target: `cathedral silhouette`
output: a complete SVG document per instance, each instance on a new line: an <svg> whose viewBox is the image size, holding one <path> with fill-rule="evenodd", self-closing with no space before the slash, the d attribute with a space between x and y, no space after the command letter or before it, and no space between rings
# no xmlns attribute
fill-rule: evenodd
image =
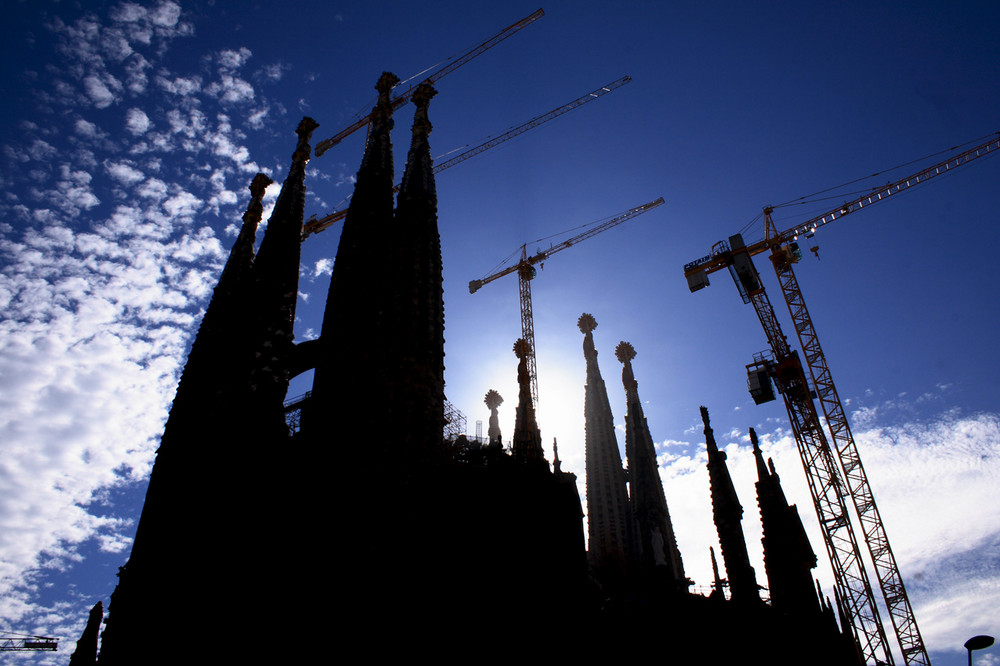
<svg viewBox="0 0 1000 666"><path fill-rule="evenodd" d="M743 511L703 407L713 508L725 574L717 568L712 594L693 593L678 548L632 364L637 352L625 341L616 348L627 399L625 463L619 453L607 391L597 361L594 316L580 316L586 372L587 540L575 475L546 460L531 398L525 340L514 344L520 390L510 449L503 446L497 409L502 399L494 390L485 396L491 415L488 441L445 438L443 272L427 110L435 91L424 83L412 94L416 109L401 189L394 206L390 90L399 80L388 72L379 79L369 135L336 255L320 338L297 344L293 341L306 177L314 120L302 119L292 162L258 250L253 252L268 177L258 173L250 186L251 202L188 357L164 431L130 556L120 570L98 649L101 609L94 610L71 664L307 663L389 657L536 650L544 642L565 657L591 659L601 654L713 663L758 659L772 663L861 664L850 630L812 580L816 559L797 515L751 431L758 471L757 498L764 531L766 591L750 564L741 525ZM284 402L291 377L314 369L313 390L301 404L299 427L289 430Z"/></svg>

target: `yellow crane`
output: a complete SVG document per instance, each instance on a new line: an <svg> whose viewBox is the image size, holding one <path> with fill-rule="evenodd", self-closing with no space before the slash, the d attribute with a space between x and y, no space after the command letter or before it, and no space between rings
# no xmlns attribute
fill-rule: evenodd
<svg viewBox="0 0 1000 666"><path fill-rule="evenodd" d="M851 496L905 664L930 664L894 555L826 360L792 268L802 257L798 239L811 237L818 228L1000 149L1000 132L987 141L783 231L777 231L772 219L772 207L764 208L765 240L746 246L740 233L713 245L711 253L684 266L684 273L692 293L709 285L708 274L728 267L745 303L752 303L769 342L770 355L760 355L747 367L750 392L757 404L774 399L773 384L782 393L835 576L838 594L853 625L853 632L865 662L893 663L883 627L847 509L845 493ZM797 352L789 347L751 257L768 250L804 355L809 374L808 380ZM820 402L834 446L832 451L822 428L814 402L814 395Z"/></svg>
<svg viewBox="0 0 1000 666"><path fill-rule="evenodd" d="M529 257L526 250L527 244L521 246L520 261L481 279L469 281L469 292L475 294L481 287L506 275L516 272L519 279L522 337L529 345L527 364L531 381L533 402L537 407L538 401L537 376L535 357L535 343L530 282L536 275L535 265L543 264L545 260L555 254L657 207L665 202L662 197L653 201L628 210L609 219L588 224L590 228L579 234L547 249L538 250L535 254Z"/></svg>
<svg viewBox="0 0 1000 666"><path fill-rule="evenodd" d="M482 143L456 156L435 165L432 170L435 175L470 158L524 133L540 125L564 114L625 85L632 80L630 76L626 75L617 80L573 100L544 114L535 117L507 131L489 138ZM311 217L304 223L302 235L303 241L313 234L321 232L346 217L347 208L339 211L335 211L321 218ZM393 192L398 192L401 185L396 185Z"/></svg>
<svg viewBox="0 0 1000 666"><path fill-rule="evenodd" d="M422 83L432 84L507 38L544 16L544 11L541 9L505 28L495 35L481 42L424 79ZM320 156L332 147L359 129L368 126L372 117L370 112L357 119L335 135L317 144L315 151L316 157ZM392 98L391 103L393 110L397 109L407 102L417 87L412 85L407 90Z"/></svg>

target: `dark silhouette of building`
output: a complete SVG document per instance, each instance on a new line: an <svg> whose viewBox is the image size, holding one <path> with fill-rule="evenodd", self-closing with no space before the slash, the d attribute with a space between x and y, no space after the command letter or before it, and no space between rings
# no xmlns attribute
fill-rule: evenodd
<svg viewBox="0 0 1000 666"><path fill-rule="evenodd" d="M743 514L743 509L739 502L726 462L727 457L725 452L718 449L710 423L707 407L700 407L708 456L708 466L713 513L732 598L736 603L761 603L755 573L750 563L741 523Z"/></svg>
<svg viewBox="0 0 1000 666"><path fill-rule="evenodd" d="M616 348L616 356L623 365L622 380L626 392L627 410L625 419L626 433L626 453L631 503L635 524L635 544L639 578L644 584L665 592L685 592L692 583L685 575L680 552L678 548L660 476L655 449L638 394L638 384L634 377L631 362L637 354L631 344L623 341Z"/></svg>
<svg viewBox="0 0 1000 666"><path fill-rule="evenodd" d="M634 533L633 515L629 501L627 485L606 386L600 372L592 334L598 324L592 315L584 313L578 320L578 326L584 335L583 351L586 361L585 414L586 496L588 511L588 558L592 572L601 583L611 591L624 589L630 566L629 555L635 552L633 543Z"/></svg>
<svg viewBox="0 0 1000 666"><path fill-rule="evenodd" d="M751 427L749 431L756 463L758 480L755 484L763 532L764 560L772 606L785 614L815 614L821 612L820 599L813 588L813 579L811 571L817 564L817 558L809 542L795 505L788 505L772 460L765 463L755 431Z"/></svg>
<svg viewBox="0 0 1000 666"><path fill-rule="evenodd" d="M99 600L91 610L83 633L70 659L69 666L85 666L94 664L98 655L100 626L103 619L103 602Z"/></svg>
<svg viewBox="0 0 1000 666"><path fill-rule="evenodd" d="M636 351L624 341L615 351L624 368L627 473L622 469L606 390L597 365L593 317L580 319L587 365L587 496L591 519L589 565L575 474L562 471L553 441L554 470L545 457L526 370L527 342L515 342L519 396L510 451L503 448L496 409L503 400L492 390L485 399L491 411L489 442L444 439L444 314L437 200L429 145L431 86L421 84L412 96L416 108L402 186L394 207L390 91L398 79L388 72L379 79L369 135L335 260L320 338L296 344L293 335L309 141L317 123L303 118L291 164L256 257L253 250L266 176L255 177L244 222L194 342L161 440L134 543L112 597L97 663L106 666L143 664L312 663L362 649L381 658L465 649L536 649L546 634L558 637L562 656L596 656L603 650L657 649L670 660L715 663L766 657L770 663L797 663L808 650L812 664L840 664L846 649L828 604L793 622L771 605L729 602L720 589L712 598L690 593L631 364ZM734 600L751 597L756 583L734 585L740 508L733 490L713 475L723 553ZM778 553L789 527L774 493L781 491L774 471L759 483L761 515L778 516L778 528L765 527L765 548ZM301 404L299 428L288 429L284 401L291 377L314 368L313 391ZM801 570L787 583L774 583L791 555L774 556L766 568L772 586L793 588L780 603L800 607ZM95 663L90 649L79 649L73 665ZM80 644L92 643L93 621Z"/></svg>

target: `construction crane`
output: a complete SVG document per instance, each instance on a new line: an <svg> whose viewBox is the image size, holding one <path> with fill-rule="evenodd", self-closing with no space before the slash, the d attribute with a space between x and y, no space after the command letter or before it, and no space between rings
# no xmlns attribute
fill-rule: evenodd
<svg viewBox="0 0 1000 666"><path fill-rule="evenodd" d="M631 76L625 75L619 79L586 94L572 101L546 113L535 117L503 133L490 138L473 148L434 166L433 171L435 175L446 169L456 165L566 113L588 102L598 98L632 81ZM313 216L305 222L302 234L303 241L313 234L321 232L346 217L347 209L336 211L318 219ZM393 191L397 193L401 185L396 185Z"/></svg>
<svg viewBox="0 0 1000 666"><path fill-rule="evenodd" d="M2 632L0 635L0 651L9 652L27 652L56 651L58 648L58 638L20 634L13 632Z"/></svg>
<svg viewBox="0 0 1000 666"><path fill-rule="evenodd" d="M535 264L541 264L555 254L657 207L665 202L661 197L653 201L628 210L618 215L599 223L591 223L589 229L556 245L538 251L529 257L526 250L527 244L521 246L520 261L479 280L472 280L469 284L470 295L476 293L481 287L506 275L517 272L519 280L522 337L529 345L527 364L531 383L533 403L537 406L538 400L537 375L535 357L535 344L530 282L536 275Z"/></svg>
<svg viewBox="0 0 1000 666"><path fill-rule="evenodd" d="M870 486L825 357L792 267L802 258L798 237L811 237L819 227L971 162L1000 149L1000 132L987 141L779 233L771 217L774 208L764 207L765 240L748 246L738 234L714 245L710 254L686 265L683 269L692 293L708 285L708 274L728 267L745 303L752 303L769 341L771 356L759 355L747 368L750 393L758 404L774 399L772 380L783 395L835 575L839 595L851 619L858 644L866 661L893 662L846 508L843 476L856 511L905 664L930 663ZM787 343L751 258L769 249L770 258L801 345L811 381L807 381L799 356ZM839 470L819 422L814 401L814 392L821 405L840 465Z"/></svg>
<svg viewBox="0 0 1000 666"><path fill-rule="evenodd" d="M544 11L540 9L530 15L505 28L495 35L481 42L423 80L423 83L432 84L449 74L492 47L544 16ZM315 151L316 156L320 156L328 150L359 129L368 125L371 119L371 114L369 113L353 122L334 136L317 144ZM417 87L412 85L406 91L391 99L391 103L393 110L397 109L408 101Z"/></svg>

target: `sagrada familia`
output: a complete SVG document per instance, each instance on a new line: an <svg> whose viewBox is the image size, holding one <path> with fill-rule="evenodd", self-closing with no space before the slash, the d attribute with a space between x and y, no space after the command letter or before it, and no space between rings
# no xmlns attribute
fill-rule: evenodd
<svg viewBox="0 0 1000 666"><path fill-rule="evenodd" d="M314 120L302 119L290 168L258 249L253 251L268 177L257 174L243 223L192 347L161 440L130 556L119 574L106 619L99 601L70 664L112 666L143 664L311 663L399 656L537 652L543 648L569 658L615 655L704 663L861 664L850 628L812 581L816 559L797 515L751 431L758 471L757 498L764 537L766 589L750 564L741 524L743 511L703 406L710 489L724 572L711 554L716 574L712 593L696 594L684 571L632 365L637 352L625 341L616 348L627 400L624 467L594 340L597 321L587 313L579 318L586 369L586 467L587 539L575 475L546 460L533 408L523 339L514 343L520 391L512 437L504 447L497 410L502 398L493 390L485 395L491 414L488 441L444 438L444 310L436 193L429 146L428 106L436 91L422 83L412 96L416 109L402 184L394 206L390 91L398 79L383 73L360 170L338 247L320 338L296 344L293 339L306 178ZM294 433L287 426L284 402L291 377L314 369L314 383Z"/></svg>

